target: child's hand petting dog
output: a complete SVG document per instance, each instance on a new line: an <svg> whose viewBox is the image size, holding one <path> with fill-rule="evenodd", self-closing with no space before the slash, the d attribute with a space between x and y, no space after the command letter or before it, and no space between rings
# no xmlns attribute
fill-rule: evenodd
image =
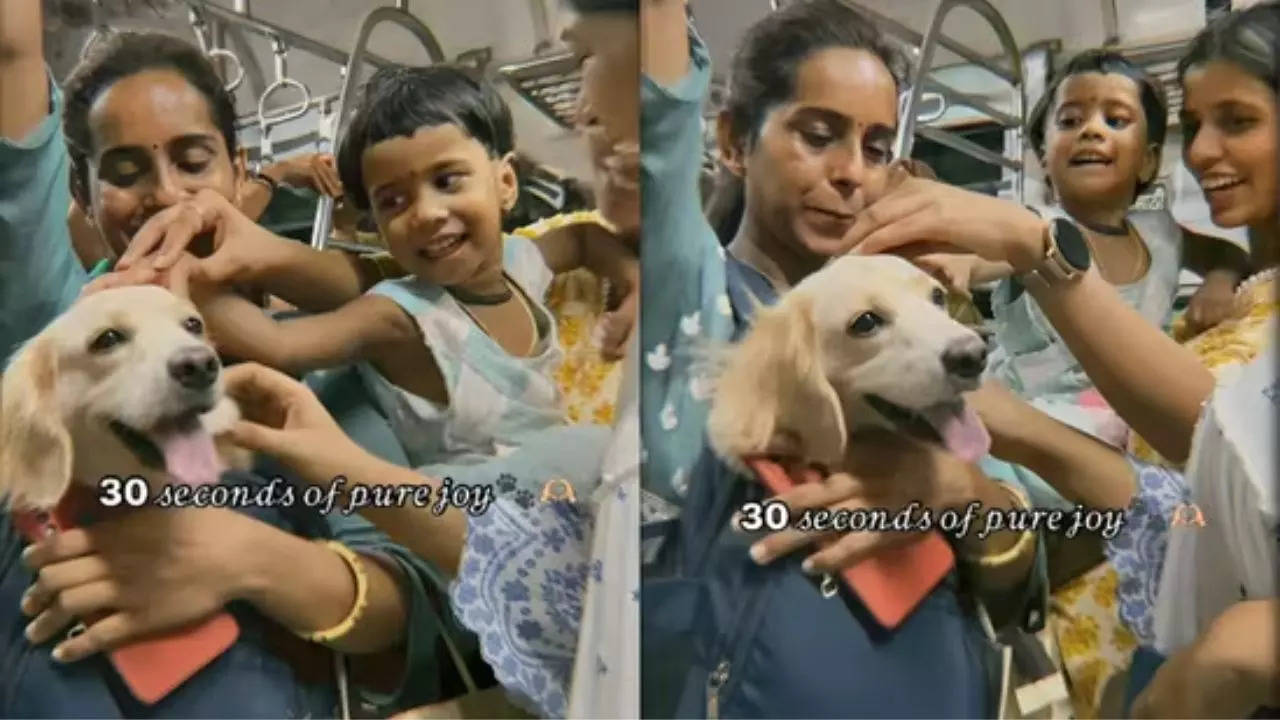
<svg viewBox="0 0 1280 720"><path fill-rule="evenodd" d="M69 530L29 547L22 556L38 578L22 599L21 611L33 619L25 633L32 644L48 642L80 619L106 613L106 617L86 626L84 632L63 641L53 650L56 661L72 662L124 645L134 640L206 619L232 600L244 597L250 584L244 560L254 555L257 531L267 527L229 509L142 509L86 527Z"/></svg>

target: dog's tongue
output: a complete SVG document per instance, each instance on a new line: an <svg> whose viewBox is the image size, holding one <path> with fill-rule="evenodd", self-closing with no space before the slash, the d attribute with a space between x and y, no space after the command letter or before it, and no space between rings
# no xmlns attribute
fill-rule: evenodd
<svg viewBox="0 0 1280 720"><path fill-rule="evenodd" d="M976 462L986 455L990 448L990 437L975 411L965 403L936 405L921 412L938 434L946 448L966 462Z"/></svg>
<svg viewBox="0 0 1280 720"><path fill-rule="evenodd" d="M215 448L212 436L205 431L198 419L157 430L153 440L164 456L166 470L175 481L190 485L208 484L217 482L223 468Z"/></svg>

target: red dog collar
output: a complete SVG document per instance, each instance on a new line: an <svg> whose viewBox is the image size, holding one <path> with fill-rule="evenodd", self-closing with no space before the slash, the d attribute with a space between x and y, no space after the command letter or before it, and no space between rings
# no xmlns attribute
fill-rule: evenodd
<svg viewBox="0 0 1280 720"><path fill-rule="evenodd" d="M904 542L883 549L841 572L844 582L882 626L892 630L900 625L946 576L955 565L955 556L951 547L937 530L930 530ZM744 461L756 474L761 483L777 496L788 492L798 484L777 461L769 458L749 458ZM801 471L803 483L822 482L826 472L817 466L807 466ZM823 545L830 545L835 540L827 540Z"/></svg>

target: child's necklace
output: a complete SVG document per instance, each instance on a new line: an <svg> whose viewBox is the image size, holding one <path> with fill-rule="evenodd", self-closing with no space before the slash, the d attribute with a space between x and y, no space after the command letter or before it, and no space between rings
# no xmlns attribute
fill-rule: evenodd
<svg viewBox="0 0 1280 720"><path fill-rule="evenodd" d="M504 272L505 299L500 301L493 301L498 295L478 296L489 301L470 303L457 293L453 293L460 309L466 314L468 318L496 343L498 342L497 337L487 325L471 311L467 304L489 305L494 306L499 305L513 298L515 293ZM533 330L529 346L523 356L527 357L532 355L537 346L539 335L533 309L522 294L520 297L522 306L528 314Z"/></svg>
<svg viewBox="0 0 1280 720"><path fill-rule="evenodd" d="M510 300L513 296L513 291L503 278L504 282L502 291L491 294L474 293L459 287L453 287L447 288L457 301L463 304L491 306L500 305Z"/></svg>

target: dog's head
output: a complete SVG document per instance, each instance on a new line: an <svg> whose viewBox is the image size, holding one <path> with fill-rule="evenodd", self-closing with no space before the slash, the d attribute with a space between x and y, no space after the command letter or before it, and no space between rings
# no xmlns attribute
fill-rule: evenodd
<svg viewBox="0 0 1280 720"><path fill-rule="evenodd" d="M986 454L990 441L976 415L964 405L961 393L976 389L986 365L986 344L977 332L956 322L945 312L946 292L936 280L901 258L890 256L845 256L836 259L785 294L775 306L759 308L753 325L743 340L730 351L717 381L709 422L710 441L718 454L729 461L760 454L786 454L833 466L843 459L848 434L858 426L881 425L943 444L971 462Z"/></svg>
<svg viewBox="0 0 1280 720"><path fill-rule="evenodd" d="M219 360L205 334L202 319L193 306L158 286L136 286L103 291L82 298L17 353L0 382L0 496L7 496L10 506L45 509L55 505L73 479L95 486L104 475L139 475L155 483L167 477L186 482L205 482L217 476L220 465L210 434L224 430L238 418L238 410L222 393Z"/></svg>

